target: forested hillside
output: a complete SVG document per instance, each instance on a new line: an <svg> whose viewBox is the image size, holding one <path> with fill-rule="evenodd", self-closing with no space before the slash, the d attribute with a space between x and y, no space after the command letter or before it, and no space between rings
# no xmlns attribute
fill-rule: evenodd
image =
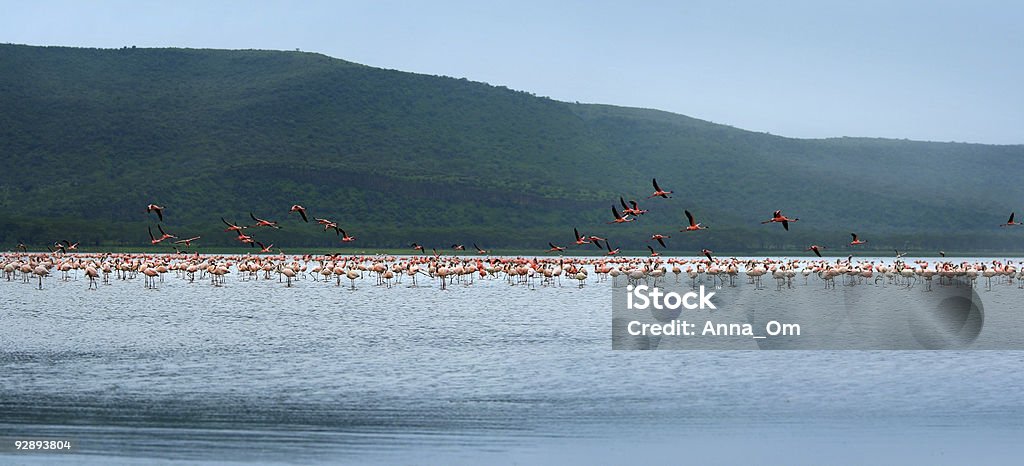
<svg viewBox="0 0 1024 466"><path fill-rule="evenodd" d="M283 223L280 231L258 231L264 241L290 248L342 246L337 237L287 211L292 204L304 204L311 216L335 219L363 248L404 247L414 241L443 248L457 242L493 248L547 249L547 242L571 243L573 228L611 238L614 246L642 250L652 232L671 234L669 250L690 254L704 247L732 251L801 249L814 242L843 251L853 230L877 248L1019 251L1024 245L1024 228L998 228L1013 209L1024 217L1024 147L851 138L800 140L747 131L659 111L561 102L483 83L373 68L313 53L174 49L88 49L0 45L0 247L11 248L20 241L38 248L64 238L95 246L146 246L157 217L144 211L149 202L166 206L164 228L180 235L203 235L202 245L237 245L219 218L251 223L248 212ZM621 195L651 212L629 225L607 225ZM801 219L787 233L778 225L760 225L776 208ZM685 207L712 229L679 234ZM653 176L674 198L646 200Z"/></svg>

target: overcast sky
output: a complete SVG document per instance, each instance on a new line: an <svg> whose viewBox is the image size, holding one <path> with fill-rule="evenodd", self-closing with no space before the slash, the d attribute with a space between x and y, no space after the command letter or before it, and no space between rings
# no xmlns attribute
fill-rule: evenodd
<svg viewBox="0 0 1024 466"><path fill-rule="evenodd" d="M0 0L0 43L101 47L121 46L304 50L378 67L481 81L563 100L660 109L756 131L801 138L856 136L1011 144L1024 144L1024 2L1010 1L661 1L352 1L50 1Z"/></svg>

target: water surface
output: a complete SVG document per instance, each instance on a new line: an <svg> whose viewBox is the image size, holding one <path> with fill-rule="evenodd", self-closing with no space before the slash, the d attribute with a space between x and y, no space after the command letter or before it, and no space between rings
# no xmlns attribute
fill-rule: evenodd
<svg viewBox="0 0 1024 466"><path fill-rule="evenodd" d="M358 282L355 290L305 279L288 289L276 279L244 282L232 275L224 287L185 282L169 273L156 290L144 290L141 277L86 291L87 281L47 278L41 291L35 285L0 281L0 438L62 438L75 442L75 452L53 455L0 452L0 461L74 462L209 461L408 463L624 463L645 460L728 464L744 461L796 464L925 463L1019 463L1024 422L1024 352L1004 351L611 351L610 334L611 283L591 279L582 290L566 280L561 287L510 286L505 280L482 280L441 290L426 280L418 286L376 287L369 278ZM1024 290L1004 284L985 294L986 312L1015 312ZM766 298L825 292L813 283L790 290L760 289ZM905 291L907 300L921 299L921 288Z"/></svg>

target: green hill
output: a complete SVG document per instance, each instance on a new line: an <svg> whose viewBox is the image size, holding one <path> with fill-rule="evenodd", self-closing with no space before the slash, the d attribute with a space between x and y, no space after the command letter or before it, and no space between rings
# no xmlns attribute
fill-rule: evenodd
<svg viewBox="0 0 1024 466"><path fill-rule="evenodd" d="M573 228L611 238L616 246L641 250L652 232L675 233L687 208L713 229L692 234L674 233L669 250L692 252L703 247L734 251L797 249L816 242L842 252L852 230L880 249L1017 250L1024 242L1024 230L997 228L1012 210L1024 210L1024 188L1015 178L1024 171L1024 147L853 138L801 140L756 133L654 110L565 103L479 82L377 69L313 53L171 49L91 49L0 45L0 246L24 242L39 247L64 237L88 245L147 245L146 227L157 222L143 211L149 202L166 206L165 229L182 235L203 234L202 245L236 245L219 220L248 221L249 213L283 222L282 231L257 231L259 239L284 247L339 246L338 238L287 214L291 204L304 204L312 216L333 218L364 247L403 247L414 241L442 248L457 242L488 247L546 248L547 242L570 243ZM652 211L631 225L606 225L621 195ZM801 219L787 234L777 225L760 225L776 208ZM675 198L646 200L654 176Z"/></svg>

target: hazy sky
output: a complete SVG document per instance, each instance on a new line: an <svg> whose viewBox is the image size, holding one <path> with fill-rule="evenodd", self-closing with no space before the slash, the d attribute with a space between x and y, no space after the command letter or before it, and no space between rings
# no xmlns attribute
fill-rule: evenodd
<svg viewBox="0 0 1024 466"><path fill-rule="evenodd" d="M859 136L1013 144L1024 143L1024 2L1010 1L661 1L330 1L50 1L0 0L0 42L93 47L155 47L301 49L378 67L487 82L562 100L656 108L742 128L793 137Z"/></svg>

